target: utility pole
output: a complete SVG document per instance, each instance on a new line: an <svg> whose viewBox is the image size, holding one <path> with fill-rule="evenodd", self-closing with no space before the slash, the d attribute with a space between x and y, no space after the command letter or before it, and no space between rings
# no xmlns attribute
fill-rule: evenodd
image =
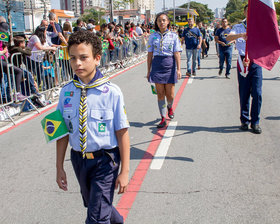
<svg viewBox="0 0 280 224"><path fill-rule="evenodd" d="M188 9L187 7L188 11L188 15L187 18L189 18L189 15L190 3L191 0L189 0L188 3Z"/></svg>
<svg viewBox="0 0 280 224"><path fill-rule="evenodd" d="M43 2L44 12L43 19L47 19L47 13L46 4L46 0L41 0L42 4Z"/></svg>
<svg viewBox="0 0 280 224"><path fill-rule="evenodd" d="M163 11L165 11L165 0L163 0Z"/></svg>
<svg viewBox="0 0 280 224"><path fill-rule="evenodd" d="M33 5L32 0L30 0L30 6L32 18L32 31L34 34L34 16Z"/></svg>
<svg viewBox="0 0 280 224"><path fill-rule="evenodd" d="M173 0L173 25L177 24L176 23L175 14L175 0Z"/></svg>
<svg viewBox="0 0 280 224"><path fill-rule="evenodd" d="M109 4L110 16L110 22L113 22L113 0L109 0Z"/></svg>

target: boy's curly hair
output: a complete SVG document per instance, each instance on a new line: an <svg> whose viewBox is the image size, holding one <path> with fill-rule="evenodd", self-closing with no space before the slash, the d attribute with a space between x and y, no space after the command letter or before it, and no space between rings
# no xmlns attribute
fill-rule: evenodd
<svg viewBox="0 0 280 224"><path fill-rule="evenodd" d="M82 30L80 31L74 32L69 38L68 45L67 49L70 50L71 46L76 45L74 44L80 45L78 44L84 43L92 46L92 52L94 57L96 57L98 55L102 56L102 46L101 41L97 36L96 38L95 34L89 31L86 31Z"/></svg>

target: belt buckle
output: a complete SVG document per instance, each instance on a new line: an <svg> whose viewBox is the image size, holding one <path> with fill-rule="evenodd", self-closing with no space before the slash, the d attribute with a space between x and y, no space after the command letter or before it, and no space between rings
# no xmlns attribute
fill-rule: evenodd
<svg viewBox="0 0 280 224"><path fill-rule="evenodd" d="M94 157L93 153L85 153L87 159L94 159Z"/></svg>

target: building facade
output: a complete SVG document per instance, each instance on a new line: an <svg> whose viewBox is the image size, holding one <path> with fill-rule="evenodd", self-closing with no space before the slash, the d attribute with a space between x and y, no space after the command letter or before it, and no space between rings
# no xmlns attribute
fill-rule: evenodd
<svg viewBox="0 0 280 224"><path fill-rule="evenodd" d="M84 12L87 8L96 7L100 7L104 8L104 0L103 1L101 0L60 0L60 8L63 10L73 11L75 13L75 17L79 17L80 15L84 13Z"/></svg>
<svg viewBox="0 0 280 224"><path fill-rule="evenodd" d="M145 14L147 10L150 10L152 14L153 13L155 12L155 0L134 0L133 4L132 2L131 5L131 9L136 9L141 10L139 11L143 14Z"/></svg>
<svg viewBox="0 0 280 224"><path fill-rule="evenodd" d="M26 31L33 32L40 23L43 18L47 18L48 14L51 9L51 4L50 0L24 0L24 9L25 27Z"/></svg>
<svg viewBox="0 0 280 224"><path fill-rule="evenodd" d="M215 18L221 18L219 19L223 18L226 11L225 12L225 8L216 8L215 11Z"/></svg>
<svg viewBox="0 0 280 224"><path fill-rule="evenodd" d="M24 12L24 4L23 0L11 1L0 1L0 16L3 16L9 23L8 15L8 11L10 12L11 18L11 23L12 31L15 32L21 33L25 31Z"/></svg>

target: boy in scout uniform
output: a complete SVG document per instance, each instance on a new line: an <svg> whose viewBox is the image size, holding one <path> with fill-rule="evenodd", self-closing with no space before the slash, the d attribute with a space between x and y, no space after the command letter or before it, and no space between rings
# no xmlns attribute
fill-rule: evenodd
<svg viewBox="0 0 280 224"><path fill-rule="evenodd" d="M126 114L122 92L119 87L109 82L108 78L102 75L97 68L101 58L102 47L101 42L94 34L87 31L78 31L70 36L68 44L68 48L71 66L75 75L73 79L69 84L65 85L61 91L57 109L61 112L70 133L69 135L57 141L57 184L62 190L67 191L67 180L63 165L68 142L71 144L71 159L74 170L79 183L84 204L88 210L85 224L101 223L104 224L123 223L123 218L113 206L112 203L115 189L119 188L118 194L124 193L128 184L130 150L128 129L129 125ZM119 166L121 163L121 169L119 174Z"/></svg>

